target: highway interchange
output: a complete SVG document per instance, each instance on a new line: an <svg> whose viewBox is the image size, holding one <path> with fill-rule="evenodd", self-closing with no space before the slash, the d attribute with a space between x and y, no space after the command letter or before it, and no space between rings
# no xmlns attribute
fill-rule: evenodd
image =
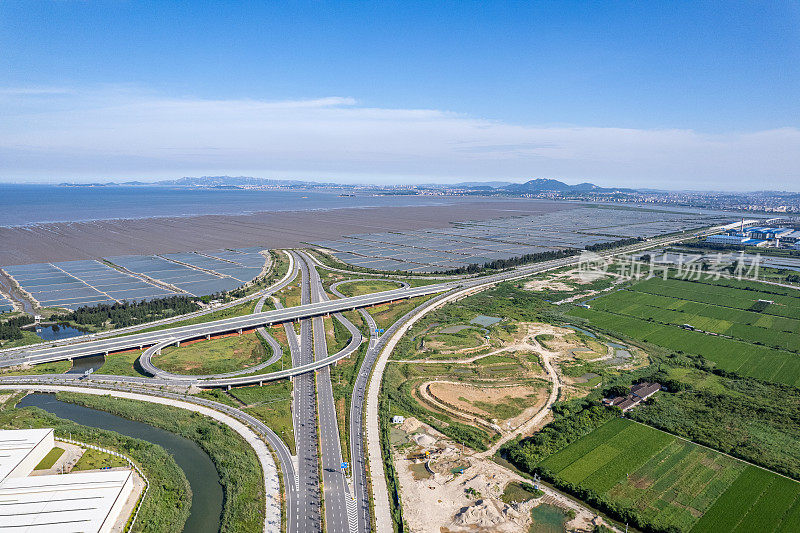
<svg viewBox="0 0 800 533"><path fill-rule="evenodd" d="M321 264L305 253L293 251L287 275L274 285L247 298L251 300L259 299L257 312L268 298L300 277L301 305L237 317L117 337L97 338L78 343L52 343L48 346L0 353L0 368L62 360L123 350L148 348L150 357L161 347L187 340L281 324L285 328L292 358L292 368L253 376L182 376L161 371L147 357L140 363L152 378L95 374L87 377L73 374L54 374L0 377L0 383L24 385L32 389L37 384L77 384L102 388L132 390L195 402L220 410L247 424L261 435L275 451L281 466L285 496L286 530L292 533L321 531L323 522L326 530L339 533L391 529L391 524L375 524L370 512L366 457L365 404L367 387L374 364L389 339L408 321L454 293L468 289L481 290L500 282L576 264L580 258L571 256L525 266L491 275L455 280L414 288L407 286L362 296L343 297L335 285L329 288L338 299L328 300L317 271ZM224 387L287 378L293 379L293 416L297 454L293 457L284 442L264 423L236 408L176 392L189 386ZM358 309L371 331L364 358L355 380L350 407L349 439L352 463L347 470L341 468L342 454L329 370L330 364L355 352L363 341L361 332L340 313ZM381 335L366 308L379 304L425 295L437 295L400 318ZM352 336L348 345L336 354L328 355L323 318L331 315L345 326ZM630 253L687 239L688 234L654 239L618 250L612 253ZM280 346L263 330L259 330L273 349L271 363L280 359ZM702 233L722 232L726 225ZM300 334L296 334L294 322L299 322Z"/></svg>

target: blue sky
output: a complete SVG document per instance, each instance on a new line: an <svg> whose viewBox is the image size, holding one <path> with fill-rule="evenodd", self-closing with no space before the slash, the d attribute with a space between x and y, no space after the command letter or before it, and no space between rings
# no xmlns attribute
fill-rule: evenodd
<svg viewBox="0 0 800 533"><path fill-rule="evenodd" d="M362 182L412 182L545 177L616 185L704 189L800 189L800 9L797 2L313 2L265 3L14 1L0 2L0 117L0 179L7 181L118 178L152 179L217 173Z"/></svg>

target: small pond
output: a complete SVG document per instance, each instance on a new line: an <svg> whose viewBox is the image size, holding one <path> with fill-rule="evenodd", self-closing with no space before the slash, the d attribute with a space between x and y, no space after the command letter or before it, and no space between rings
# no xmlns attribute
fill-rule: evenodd
<svg viewBox="0 0 800 533"><path fill-rule="evenodd" d="M35 333L44 340L51 341L65 339L84 335L88 332L69 326L56 324L50 325L40 325L35 327Z"/></svg>
<svg viewBox="0 0 800 533"><path fill-rule="evenodd" d="M501 321L503 319L500 317L495 317L483 315L479 315L470 321L472 324L476 324L481 326L488 327L493 325Z"/></svg>
<svg viewBox="0 0 800 533"><path fill-rule="evenodd" d="M566 520L564 512L561 508L546 504L540 504L532 509L531 514L533 521L529 533L563 533Z"/></svg>

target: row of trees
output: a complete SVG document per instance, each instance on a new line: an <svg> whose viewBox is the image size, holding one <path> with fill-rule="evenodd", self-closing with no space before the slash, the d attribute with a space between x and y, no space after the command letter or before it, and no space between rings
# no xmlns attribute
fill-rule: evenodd
<svg viewBox="0 0 800 533"><path fill-rule="evenodd" d="M605 407L594 400L586 399L576 399L554 404L552 410L554 420L537 433L520 441L509 444L503 448L502 453L507 459L523 471L534 472L541 461L579 439L613 418L619 415L619 410Z"/></svg>
<svg viewBox="0 0 800 533"><path fill-rule="evenodd" d="M641 237L633 237L615 241L603 243L598 243L593 245L589 245L585 246L585 250L590 251L596 252L610 249L619 247L632 245L647 240Z"/></svg>
<svg viewBox="0 0 800 533"><path fill-rule="evenodd" d="M30 323L32 318L27 315L22 315L22 316L11 318L4 321L0 322L0 340L20 340L23 336L21 327Z"/></svg>
<svg viewBox="0 0 800 533"><path fill-rule="evenodd" d="M172 296L148 301L128 302L81 307L69 313L62 315L58 315L57 319L88 326L103 327L110 323L114 328L130 326L192 312L200 309L198 298L182 296Z"/></svg>
<svg viewBox="0 0 800 533"><path fill-rule="evenodd" d="M436 274L472 274L488 270L500 270L514 267L529 263L545 261L560 258L572 256L578 254L577 250L570 249L560 250L533 253L507 259L500 259L485 263L483 265L473 264L449 270L436 272Z"/></svg>

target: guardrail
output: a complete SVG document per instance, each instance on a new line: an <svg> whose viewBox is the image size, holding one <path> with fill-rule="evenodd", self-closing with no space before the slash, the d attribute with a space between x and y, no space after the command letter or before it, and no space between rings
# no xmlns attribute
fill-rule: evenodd
<svg viewBox="0 0 800 533"><path fill-rule="evenodd" d="M95 445L86 443L69 438L58 438L57 440L68 443L87 448L92 449L125 459L129 466L135 470L145 483L145 489L137 502L136 507L129 522L124 529L126 532L131 530L136 521L140 509L149 489L149 480L139 468L134 461L127 456L118 452Z"/></svg>

